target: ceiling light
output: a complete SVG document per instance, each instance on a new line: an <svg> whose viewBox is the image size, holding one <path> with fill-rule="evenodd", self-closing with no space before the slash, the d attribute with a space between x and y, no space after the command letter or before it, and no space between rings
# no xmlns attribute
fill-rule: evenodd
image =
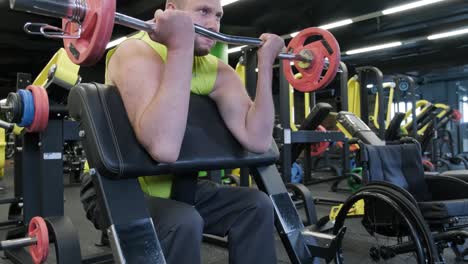
<svg viewBox="0 0 468 264"><path fill-rule="evenodd" d="M230 49L228 49L228 54L237 52L241 51L245 46L246 48L245 44L244 46L235 47Z"/></svg>
<svg viewBox="0 0 468 264"><path fill-rule="evenodd" d="M351 24L353 23L353 20L351 19L346 19L344 20L343 20L328 24L320 26L318 27L326 30L328 30L339 27ZM301 32L299 31L289 34L293 39L296 36Z"/></svg>
<svg viewBox="0 0 468 264"><path fill-rule="evenodd" d="M222 0L221 3L222 6L225 6L233 3L239 1L237 0Z"/></svg>
<svg viewBox="0 0 468 264"><path fill-rule="evenodd" d="M468 34L468 28L463 28L465 29L460 29L451 31L438 34L431 35L426 38L429 40L434 40L438 39L451 37L466 34Z"/></svg>
<svg viewBox="0 0 468 264"><path fill-rule="evenodd" d="M106 49L109 49L114 47L120 44L125 40L128 38L126 37L122 37L111 41L107 44Z"/></svg>
<svg viewBox="0 0 468 264"><path fill-rule="evenodd" d="M293 38L299 34L300 32L299 31L297 32L292 33L289 35Z"/></svg>
<svg viewBox="0 0 468 264"><path fill-rule="evenodd" d="M383 88L391 87L393 88L397 85L393 82L383 82L382 85ZM374 84L368 84L366 87L369 89L374 88Z"/></svg>
<svg viewBox="0 0 468 264"><path fill-rule="evenodd" d="M352 50L346 52L346 55L350 55L367 52L385 49L395 47L400 46L404 43L400 42L393 42L391 43L383 44L374 46L366 47L358 49Z"/></svg>
<svg viewBox="0 0 468 264"><path fill-rule="evenodd" d="M343 20L336 22L320 26L318 27L327 30L343 26L348 25L353 23L353 20L351 19L347 19Z"/></svg>
<svg viewBox="0 0 468 264"><path fill-rule="evenodd" d="M416 8L432 4L445 1L447 0L420 0L422 1L411 2L413 3L406 4L392 8L386 9L382 11L382 14L385 15L393 14L399 12L405 11Z"/></svg>

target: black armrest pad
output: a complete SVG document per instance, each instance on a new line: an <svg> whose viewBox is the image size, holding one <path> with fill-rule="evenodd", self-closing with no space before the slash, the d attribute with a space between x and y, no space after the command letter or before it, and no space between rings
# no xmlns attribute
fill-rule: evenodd
<svg viewBox="0 0 468 264"><path fill-rule="evenodd" d="M90 166L98 170L101 174L114 179L164 174L188 171L226 169L230 168L266 166L274 163L278 157L278 150L274 140L269 151L260 155L255 154L245 151L228 130L218 112L215 103L206 96L191 95L190 101L188 123L179 158L176 163L166 164L155 162L137 140L129 121L117 88L94 83L89 84L80 84L72 89L68 98L70 115L80 123L80 129L85 132L83 143Z"/></svg>
<svg viewBox="0 0 468 264"><path fill-rule="evenodd" d="M462 180L449 176L427 176L425 177L429 190L432 195L432 199L436 201L441 200L463 199L468 198L468 184Z"/></svg>

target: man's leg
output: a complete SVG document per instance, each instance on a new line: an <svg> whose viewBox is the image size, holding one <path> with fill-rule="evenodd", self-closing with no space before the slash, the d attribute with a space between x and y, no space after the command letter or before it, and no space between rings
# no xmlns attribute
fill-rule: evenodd
<svg viewBox="0 0 468 264"><path fill-rule="evenodd" d="M152 197L147 197L147 206L153 221L167 264L179 264L190 263L196 264L200 263L200 249L202 238L203 227L204 225L203 220L194 207L183 203L171 200ZM102 230L104 225L104 212L97 202L97 197L95 187L89 174L84 174L83 177L80 192L80 198L86 213L86 217L93 223L96 229Z"/></svg>
<svg viewBox="0 0 468 264"><path fill-rule="evenodd" d="M204 224L202 218L195 208L186 204L172 200L150 197L147 198L148 209L153 220L158 237L167 262L169 264L185 264L183 263L197 264L201 262L200 256L203 228Z"/></svg>
<svg viewBox="0 0 468 264"><path fill-rule="evenodd" d="M203 218L205 225L204 233L220 236L228 235L229 246L229 264L269 264L276 263L276 257L274 233L274 214L272 202L266 194L256 189L248 188L220 186L208 181L200 181L197 191L195 207Z"/></svg>

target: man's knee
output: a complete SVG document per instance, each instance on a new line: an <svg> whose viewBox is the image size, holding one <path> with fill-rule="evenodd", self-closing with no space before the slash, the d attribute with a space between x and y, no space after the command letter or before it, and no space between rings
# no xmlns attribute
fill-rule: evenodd
<svg viewBox="0 0 468 264"><path fill-rule="evenodd" d="M166 215L160 215L163 212L159 211L160 214L152 216L156 224L156 228L161 246L168 264L183 263L200 263L200 254L204 223L202 218L195 208L188 206L177 206L165 211Z"/></svg>
<svg viewBox="0 0 468 264"><path fill-rule="evenodd" d="M195 208L191 207L187 207L183 209L183 210L174 221L172 231L188 236L189 235L195 238L195 237L201 239L203 233L204 223L203 219Z"/></svg>
<svg viewBox="0 0 468 264"><path fill-rule="evenodd" d="M254 189L250 189L248 195L245 196L245 197L247 204L251 205L257 214L259 216L264 219L273 219L274 215L274 208L271 200L268 195L263 192Z"/></svg>

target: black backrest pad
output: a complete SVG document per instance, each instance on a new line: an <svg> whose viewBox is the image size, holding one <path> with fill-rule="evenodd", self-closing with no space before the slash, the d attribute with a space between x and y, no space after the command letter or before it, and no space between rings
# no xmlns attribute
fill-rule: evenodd
<svg viewBox="0 0 468 264"><path fill-rule="evenodd" d="M389 182L407 190L414 196L417 201L427 201L431 199L428 187L424 178L424 172L421 160L422 160L420 148L418 144L401 144L399 145L388 145L380 146L366 145L365 148L367 152L366 155L368 159L369 179L364 179L366 182L379 181Z"/></svg>
<svg viewBox="0 0 468 264"><path fill-rule="evenodd" d="M188 171L225 169L240 167L252 167L269 165L274 163L278 157L278 149L273 140L270 150L266 153L259 155L245 151L232 135L225 125L214 102L206 96L191 95L187 127L178 161L171 164L158 163L154 161L137 140L129 121L117 88L100 84L91 83L78 85L71 90L68 101L70 114L74 119L80 122L80 127L85 133L83 143L90 166L98 170L101 174L114 179L183 172Z"/></svg>

